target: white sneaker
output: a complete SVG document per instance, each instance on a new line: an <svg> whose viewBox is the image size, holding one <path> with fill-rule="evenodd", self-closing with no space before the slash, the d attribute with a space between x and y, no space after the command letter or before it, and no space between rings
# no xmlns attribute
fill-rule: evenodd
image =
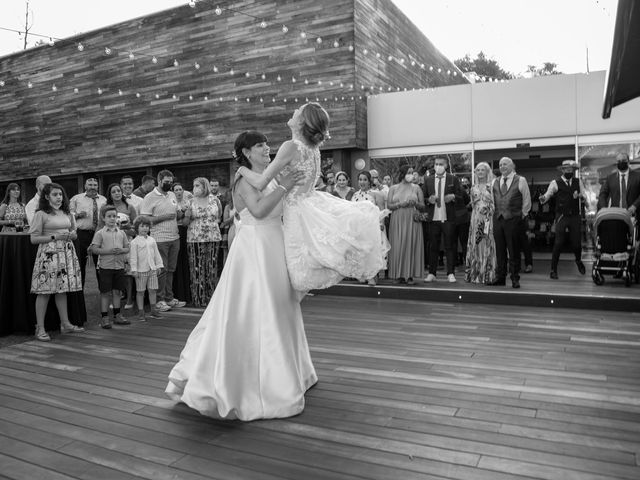
<svg viewBox="0 0 640 480"><path fill-rule="evenodd" d="M125 304L124 308L125 310L132 309L134 306L134 304Z"/></svg>
<svg viewBox="0 0 640 480"><path fill-rule="evenodd" d="M166 303L169 307L181 308L185 306L187 302L183 301L179 301L179 300L174 298L170 301Z"/></svg>
<svg viewBox="0 0 640 480"><path fill-rule="evenodd" d="M436 280L436 276L433 274L428 274L426 278L425 277L424 282L429 283L435 282Z"/></svg>
<svg viewBox="0 0 640 480"><path fill-rule="evenodd" d="M455 276L452 272L451 274L448 274L448 282L451 283L455 283L457 281Z"/></svg>
<svg viewBox="0 0 640 480"><path fill-rule="evenodd" d="M171 308L166 302L162 301L158 301L156 304L156 309L161 312L166 312L170 310L171 310Z"/></svg>

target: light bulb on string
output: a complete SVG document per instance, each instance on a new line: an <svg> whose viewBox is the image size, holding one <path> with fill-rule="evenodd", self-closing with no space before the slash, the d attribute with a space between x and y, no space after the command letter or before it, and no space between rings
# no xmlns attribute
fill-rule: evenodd
<svg viewBox="0 0 640 480"><path fill-rule="evenodd" d="M323 41L321 37L317 37L316 40L316 41L318 44L322 44Z"/></svg>
<svg viewBox="0 0 640 480"><path fill-rule="evenodd" d="M190 101L193 100L193 96L192 95L188 95L190 96L188 97Z"/></svg>
<svg viewBox="0 0 640 480"><path fill-rule="evenodd" d="M219 70L217 66L214 65L213 67L213 71L214 73L218 73Z"/></svg>
<svg viewBox="0 0 640 480"><path fill-rule="evenodd" d="M204 96L204 100L207 101L208 101L209 97L208 99L208 96Z"/></svg>
<svg viewBox="0 0 640 480"><path fill-rule="evenodd" d="M316 97L315 100L317 102L319 102L319 97Z"/></svg>
<svg viewBox="0 0 640 480"><path fill-rule="evenodd" d="M455 76L457 76L457 71L454 71L453 74Z"/></svg>
<svg viewBox="0 0 640 480"><path fill-rule="evenodd" d="M415 66L416 63L413 59L411 62L411 66Z"/></svg>
<svg viewBox="0 0 640 480"><path fill-rule="evenodd" d="M197 62L195 63L194 64L194 68L197 70L199 70L201 67L199 63Z"/></svg>
<svg viewBox="0 0 640 480"><path fill-rule="evenodd" d="M300 34L300 35L302 39L306 39L307 37L307 36L306 32L302 31Z"/></svg>
<svg viewBox="0 0 640 480"><path fill-rule="evenodd" d="M82 43L78 43L77 48L78 51L82 52L84 49L84 45Z"/></svg>
<svg viewBox="0 0 640 480"><path fill-rule="evenodd" d="M342 89L344 86L344 85L341 81L340 86Z"/></svg>
<svg viewBox="0 0 640 480"><path fill-rule="evenodd" d="M288 33L288 29L289 30L287 26L285 24L284 26L283 24L282 29L283 34L284 34Z"/></svg>
<svg viewBox="0 0 640 480"><path fill-rule="evenodd" d="M285 97L283 100L284 103L287 103L287 99Z"/></svg>
<svg viewBox="0 0 640 480"><path fill-rule="evenodd" d="M336 48L338 48L340 45L338 41L336 39L333 43L333 47Z"/></svg>
<svg viewBox="0 0 640 480"><path fill-rule="evenodd" d="M297 81L295 77L292 77L292 83L296 83L296 81Z"/></svg>
<svg viewBox="0 0 640 480"><path fill-rule="evenodd" d="M451 73L450 69L449 71L448 69L446 73L448 74L446 75L448 75L452 74Z"/></svg>
<svg viewBox="0 0 640 480"><path fill-rule="evenodd" d="M128 57L130 60L134 60L135 58L135 56L133 52L130 52L128 56Z"/></svg>
<svg viewBox="0 0 640 480"><path fill-rule="evenodd" d="M177 100L178 98L175 93L174 95L173 93L172 98L172 99Z"/></svg>
<svg viewBox="0 0 640 480"><path fill-rule="evenodd" d="M222 102L223 101L223 97L219 97L219 101Z"/></svg>
<svg viewBox="0 0 640 480"><path fill-rule="evenodd" d="M250 78L251 75L250 72L246 72L245 75L246 78Z"/></svg>
<svg viewBox="0 0 640 480"><path fill-rule="evenodd" d="M331 80L329 83L330 86L333 86L334 84L333 80L332 82Z"/></svg>
<svg viewBox="0 0 640 480"><path fill-rule="evenodd" d="M424 70L425 69L425 65L426 64L422 63L420 64L420 68Z"/></svg>
<svg viewBox="0 0 640 480"><path fill-rule="evenodd" d="M294 98L294 102L297 103L298 102L298 98Z"/></svg>
<svg viewBox="0 0 640 480"><path fill-rule="evenodd" d="M272 98L272 103L275 103L276 99L275 101L275 98Z"/></svg>
<svg viewBox="0 0 640 480"><path fill-rule="evenodd" d="M440 68L438 68L437 72L440 73L442 72L442 69Z"/></svg>
<svg viewBox="0 0 640 480"><path fill-rule="evenodd" d="M188 4L191 8L195 8L196 4L196 1L194 0L190 0L188 3Z"/></svg>
<svg viewBox="0 0 640 480"><path fill-rule="evenodd" d="M102 95L103 91L100 87L99 89L98 87L97 92L99 95Z"/></svg>
<svg viewBox="0 0 640 480"><path fill-rule="evenodd" d="M48 42L49 46L54 46L55 44L55 42L53 38L51 37L49 37L49 41Z"/></svg>
<svg viewBox="0 0 640 480"><path fill-rule="evenodd" d="M393 60L393 56L391 55L390 54L387 58L388 61L392 61Z"/></svg>
<svg viewBox="0 0 640 480"><path fill-rule="evenodd" d="M177 68L179 65L179 63L177 59L174 59L173 65Z"/></svg>
<svg viewBox="0 0 640 480"><path fill-rule="evenodd" d="M160 95L159 94L155 94L155 98L158 99L160 98Z"/></svg>
<svg viewBox="0 0 640 480"><path fill-rule="evenodd" d="M351 53L352 52L354 51L354 47L351 43L348 47L348 49Z"/></svg>
<svg viewBox="0 0 640 480"><path fill-rule="evenodd" d="M267 22L263 20L262 20L260 24L260 26L262 29L266 29L267 27Z"/></svg>
<svg viewBox="0 0 640 480"><path fill-rule="evenodd" d="M434 67L433 69L433 66L429 66L429 71L433 71Z"/></svg>
<svg viewBox="0 0 640 480"><path fill-rule="evenodd" d="M120 89L119 88L118 93L121 97L123 95L123 91Z"/></svg>
<svg viewBox="0 0 640 480"><path fill-rule="evenodd" d="M104 48L104 53L107 55L111 55L112 51L111 48L107 47Z"/></svg>
<svg viewBox="0 0 640 480"><path fill-rule="evenodd" d="M153 56L151 60L153 64L157 64L158 60L157 60L156 56Z"/></svg>
<svg viewBox="0 0 640 480"><path fill-rule="evenodd" d="M138 91L136 94L136 98L140 98L141 96L141 95Z"/></svg>
<svg viewBox="0 0 640 480"><path fill-rule="evenodd" d="M305 97L305 102L309 102L309 98L307 97Z"/></svg>
<svg viewBox="0 0 640 480"><path fill-rule="evenodd" d="M247 97L246 100L247 104L248 103L250 102L250 98Z"/></svg>
<svg viewBox="0 0 640 480"><path fill-rule="evenodd" d="M381 55L378 51L376 54L376 58L379 58L377 59L381 58Z"/></svg>
<svg viewBox="0 0 640 480"><path fill-rule="evenodd" d="M236 97L238 96L234 97L234 101L238 102L236 101L238 101L238 97Z"/></svg>
<svg viewBox="0 0 640 480"><path fill-rule="evenodd" d="M79 92L79 90L76 86L73 90L74 94L80 93Z"/></svg>
<svg viewBox="0 0 640 480"><path fill-rule="evenodd" d="M55 92L57 91L57 87L54 83L51 88L52 91Z"/></svg>
<svg viewBox="0 0 640 480"><path fill-rule="evenodd" d="M27 85L28 88L32 88L33 86L33 84L30 80L27 84Z"/></svg>
<svg viewBox="0 0 640 480"><path fill-rule="evenodd" d="M230 74L232 77L235 73L233 69L234 68L232 68L229 73L230 73Z"/></svg>
<svg viewBox="0 0 640 480"><path fill-rule="evenodd" d="M264 80L266 79L266 76L263 72L261 75L261 79Z"/></svg>
<svg viewBox="0 0 640 480"><path fill-rule="evenodd" d="M280 82L281 81L281 77L279 74L277 77L277 81Z"/></svg>
<svg viewBox="0 0 640 480"><path fill-rule="evenodd" d="M263 103L263 99L261 96L259 99L260 103Z"/></svg>
<svg viewBox="0 0 640 480"><path fill-rule="evenodd" d="M363 51L363 54L366 55L368 54L368 49L365 48Z"/></svg>
<svg viewBox="0 0 640 480"><path fill-rule="evenodd" d="M305 85L308 85L309 83L308 79L305 79L304 81Z"/></svg>
<svg viewBox="0 0 640 480"><path fill-rule="evenodd" d="M322 80L318 80L318 85L322 85Z"/></svg>
<svg viewBox="0 0 640 480"><path fill-rule="evenodd" d="M215 14L219 16L220 15L222 14L222 9L218 6L216 6L215 10Z"/></svg>
<svg viewBox="0 0 640 480"><path fill-rule="evenodd" d="M405 60L404 58L400 58L400 64L404 65L405 61Z"/></svg>
<svg viewBox="0 0 640 480"><path fill-rule="evenodd" d="M0 87L4 87L5 86L5 82L4 80L0 80Z"/></svg>

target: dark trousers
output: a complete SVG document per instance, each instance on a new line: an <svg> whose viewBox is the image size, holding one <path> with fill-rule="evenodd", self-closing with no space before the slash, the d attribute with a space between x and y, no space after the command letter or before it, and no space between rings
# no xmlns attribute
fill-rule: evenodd
<svg viewBox="0 0 640 480"><path fill-rule="evenodd" d="M444 245L447 262L446 261L447 274L451 274L455 272L455 257L456 249L454 244L455 226L455 222L442 222L434 221L429 223L429 273L435 275L437 270L440 241L442 235L444 235Z"/></svg>
<svg viewBox="0 0 640 480"><path fill-rule="evenodd" d="M532 252L532 248L531 243L527 235L527 228L528 228L526 219L522 219L520 222L520 242L521 250L524 255L525 265L533 265Z"/></svg>
<svg viewBox="0 0 640 480"><path fill-rule="evenodd" d="M430 267L430 252L429 227L432 222L422 222L423 236L423 250L425 254L424 256L426 264L424 268L430 271L429 265ZM437 268L437 263L436 266Z"/></svg>
<svg viewBox="0 0 640 480"><path fill-rule="evenodd" d="M521 231L520 229L521 219L517 217L506 219L501 217L494 220L494 236L496 247L496 258L497 262L496 269L496 280L502 281L506 278L507 260L508 255L508 266L512 281L520 278L520 239Z"/></svg>
<svg viewBox="0 0 640 480"><path fill-rule="evenodd" d="M454 246L456 249L456 258L458 255L458 241L460 244L460 251L461 255L460 264L464 265L466 260L466 256L468 239L470 226L470 223L464 223L462 224L457 224L455 227L455 231Z"/></svg>
<svg viewBox="0 0 640 480"><path fill-rule="evenodd" d="M555 239L552 254L551 270L556 272L561 251L565 241L566 234L565 230L568 230L571 247L577 261L581 261L581 221L580 216L576 215L564 216L566 215L561 215L558 219L555 226Z"/></svg>
<svg viewBox="0 0 640 480"><path fill-rule="evenodd" d="M77 238L74 243L80 266L82 278L82 284L84 288L86 278L86 267L88 260L88 249L93 239L95 232L94 230L77 230ZM96 267L98 262L98 255L92 254L92 258L94 263L94 267ZM96 268L96 278L98 278L98 273Z"/></svg>

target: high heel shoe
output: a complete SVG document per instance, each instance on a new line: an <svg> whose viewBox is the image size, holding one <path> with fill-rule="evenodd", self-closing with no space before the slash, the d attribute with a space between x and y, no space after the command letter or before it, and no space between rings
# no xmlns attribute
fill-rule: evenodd
<svg viewBox="0 0 640 480"><path fill-rule="evenodd" d="M36 327L36 332L35 334L36 340L40 341L47 342L51 341L51 338L44 328L40 329L39 327Z"/></svg>
<svg viewBox="0 0 640 480"><path fill-rule="evenodd" d="M61 333L81 333L85 331L85 329L72 324L67 324L69 325L61 325L60 329Z"/></svg>

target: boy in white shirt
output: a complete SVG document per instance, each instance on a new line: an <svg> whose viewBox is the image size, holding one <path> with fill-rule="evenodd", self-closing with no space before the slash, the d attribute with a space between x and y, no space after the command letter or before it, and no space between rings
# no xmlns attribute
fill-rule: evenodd
<svg viewBox="0 0 640 480"><path fill-rule="evenodd" d="M151 318L162 318L156 306L156 292L158 288L158 271L164 267L156 242L149 234L151 228L151 224L150 220L143 216L138 216L134 222L134 229L138 235L130 242L129 261L132 276L134 276L136 285L136 300L139 312L139 321L145 321L144 300L144 292L148 290L151 310L150 315Z"/></svg>

